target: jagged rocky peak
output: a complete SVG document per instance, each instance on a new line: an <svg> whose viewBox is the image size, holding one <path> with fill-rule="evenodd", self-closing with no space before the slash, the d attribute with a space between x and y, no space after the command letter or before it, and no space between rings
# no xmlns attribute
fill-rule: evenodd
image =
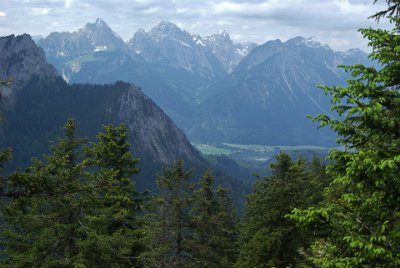
<svg viewBox="0 0 400 268"><path fill-rule="evenodd" d="M187 32L181 29L175 24L171 22L167 21L161 21L161 22L152 28L149 33L151 35L154 40L159 41L164 38L169 38L181 40L185 40L187 41L191 39L191 35Z"/></svg>
<svg viewBox="0 0 400 268"><path fill-rule="evenodd" d="M97 18L95 24L96 26L101 27L108 27L108 26L104 20L100 18Z"/></svg>
<svg viewBox="0 0 400 268"><path fill-rule="evenodd" d="M229 37L229 34L224 29L220 28L218 31L218 35L221 36L225 37Z"/></svg>
<svg viewBox="0 0 400 268"><path fill-rule="evenodd" d="M256 47L256 44L248 43L247 45L238 43L236 44L232 41L229 34L223 29L219 29L218 32L205 37L204 42L206 46L210 48L213 53L223 65L226 72L230 73L239 63L243 58L247 56L252 49Z"/></svg>
<svg viewBox="0 0 400 268"><path fill-rule="evenodd" d="M234 46L234 44L230 37L230 35L223 29L219 29L217 33L214 33L210 35L204 37L204 41L208 44L207 45L213 48L217 46L229 47L233 48Z"/></svg>
<svg viewBox="0 0 400 268"><path fill-rule="evenodd" d="M146 36L148 35L148 31L147 33L146 30L142 28L138 29L135 33L133 38L135 38L135 36Z"/></svg>
<svg viewBox="0 0 400 268"><path fill-rule="evenodd" d="M211 40L217 41L215 40L221 40L229 42L232 42L229 34L228 33L228 32L221 28L222 29L219 29L217 33L211 34L210 36L206 36L205 39L212 41Z"/></svg>
<svg viewBox="0 0 400 268"><path fill-rule="evenodd" d="M353 49L349 49L347 52L347 53L356 54L360 53L365 54L365 52L360 49L356 48L351 48Z"/></svg>
<svg viewBox="0 0 400 268"><path fill-rule="evenodd" d="M120 38L116 33L112 31L112 30L108 25L103 19L98 18L94 23L88 23L82 28L78 30L78 32L95 33L104 33L111 34L118 38Z"/></svg>
<svg viewBox="0 0 400 268"><path fill-rule="evenodd" d="M139 28L135 33L133 37L126 42L127 47L130 49L130 55L132 56L139 55L139 54L147 60L151 59L151 51L155 50L155 46L154 42L156 42L151 35L147 31L142 28Z"/></svg>
<svg viewBox="0 0 400 268"><path fill-rule="evenodd" d="M87 35L88 38L95 44L107 43L111 43L112 47L110 48L119 48L120 44L120 41L123 42L121 37L111 29L105 21L99 18L93 23L87 23L84 28L83 28L77 31Z"/></svg>
<svg viewBox="0 0 400 268"><path fill-rule="evenodd" d="M49 60L53 57L58 58L69 57L73 58L99 51L106 51L118 49L127 52L128 48L122 38L111 29L104 20L98 19L93 23L88 23L82 28L72 33L68 32L61 33L55 32L43 39L39 40L38 45L43 48Z"/></svg>
<svg viewBox="0 0 400 268"><path fill-rule="evenodd" d="M193 42L202 47L206 47L207 46L205 41L200 35L196 34L192 34L192 36Z"/></svg>
<svg viewBox="0 0 400 268"><path fill-rule="evenodd" d="M88 29L94 30L97 29L109 29L109 27L107 23L102 19L98 17L94 23L90 23L90 22L85 25L81 30Z"/></svg>
<svg viewBox="0 0 400 268"><path fill-rule="evenodd" d="M19 86L31 79L31 77L35 75L42 76L51 76L53 77L57 75L56 69L51 65L47 63L45 55L42 49L38 47L32 39L30 35L26 34L17 36L13 35L4 37L0 37L0 79L5 79L12 78L14 86Z"/></svg>
<svg viewBox="0 0 400 268"><path fill-rule="evenodd" d="M182 31L177 25L173 23L168 21L162 20L155 26L150 30L153 32L158 32L169 33L180 32Z"/></svg>
<svg viewBox="0 0 400 268"><path fill-rule="evenodd" d="M137 30L132 38L127 41L127 45L131 47L135 47L135 46L139 41L139 43L145 41L149 40L150 37L149 36L148 32L142 28L141 28Z"/></svg>
<svg viewBox="0 0 400 268"><path fill-rule="evenodd" d="M91 23L92 22L87 23L83 29L109 29L111 30L107 23L102 19L101 18L97 18L95 22Z"/></svg>

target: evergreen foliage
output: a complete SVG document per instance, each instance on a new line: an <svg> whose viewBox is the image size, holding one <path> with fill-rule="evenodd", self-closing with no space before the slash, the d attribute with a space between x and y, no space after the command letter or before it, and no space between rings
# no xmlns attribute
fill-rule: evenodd
<svg viewBox="0 0 400 268"><path fill-rule="evenodd" d="M4 193L3 192L5 189L5 183L4 181L5 179L2 174L4 166L5 163L12 158L12 149L10 148L6 148L4 149L0 149L0 194L0 199L2 198ZM0 89L1 87L1 86L8 85L12 82L9 78L8 80L0 80ZM2 114L0 114L0 123L2 120ZM1 97L1 91L0 93L0 99ZM1 202L0 204L1 206Z"/></svg>
<svg viewBox="0 0 400 268"><path fill-rule="evenodd" d="M140 250L138 246L140 225L136 215L138 206L131 178L137 171L135 165L138 159L134 159L129 151L129 146L126 142L126 129L122 127L114 128L110 126L105 127L105 132L98 135L98 141L87 148L86 158L82 157L82 145L86 141L75 138L75 121L68 120L64 128L64 137L52 145L51 154L45 157L46 161L34 160L29 168L24 172L14 172L4 180L4 197L2 201L1 214L3 221L0 241L4 249L1 265L16 267L138 267L137 256Z"/></svg>
<svg viewBox="0 0 400 268"><path fill-rule="evenodd" d="M271 165L273 175L269 177L259 178L255 184L253 193L248 196L244 218L241 225L240 242L240 255L236 267L283 267L299 265L305 259L304 252L308 244L308 233L298 226L292 221L285 216L295 208L304 208L313 203L319 202L324 183L320 180L324 173L320 162L313 160L311 168L307 168L304 160L300 158L296 161L292 160L289 155L285 153L281 153L276 158L276 163Z"/></svg>
<svg viewBox="0 0 400 268"><path fill-rule="evenodd" d="M227 194L226 190L220 187L214 188L214 177L210 172L206 172L199 181L200 188L194 192L193 199L193 203L189 214L191 223L193 229L190 244L191 252L194 259L191 267L232 267L236 259L238 229L237 228L237 216L231 200Z"/></svg>
<svg viewBox="0 0 400 268"><path fill-rule="evenodd" d="M140 256L144 267L232 267L236 259L237 251L237 239L238 235L236 211L231 200L228 195L226 190L219 186L215 188L213 175L207 171L198 182L198 189L193 191L195 184L191 182L192 172L184 169L184 162L180 160L164 170L163 176L159 177L157 182L160 189L160 194L153 197L151 201L150 212L145 215L146 222L144 243L147 247L146 251Z"/></svg>
<svg viewBox="0 0 400 268"><path fill-rule="evenodd" d="M191 182L192 172L185 170L183 160L178 160L170 167L165 168L162 176L157 179L157 184L161 192L159 196L154 198L155 212L148 216L149 221L147 225L146 233L147 251L141 256L146 267L190 267L190 251L188 243L191 229L190 226L188 214L192 199L193 184Z"/></svg>
<svg viewBox="0 0 400 268"><path fill-rule="evenodd" d="M88 182L91 195L88 200L91 210L85 217L83 222L87 236L80 244L80 255L85 261L86 267L126 267L139 266L138 256L143 247L140 242L142 227L142 221L137 215L141 210L141 201L138 194L134 189L133 176L139 172L136 166L138 159L133 158L127 138L127 130L125 126L113 127L109 125L104 127L104 132L97 134L97 142L86 148L86 156L85 161L92 169L88 176Z"/></svg>
<svg viewBox="0 0 400 268"><path fill-rule="evenodd" d="M372 16L376 19L388 19L393 25L393 30L373 29L369 28L360 30L373 49L370 57L378 62L381 66L379 70L361 65L348 66L342 67L354 77L348 81L348 86L323 87L326 93L332 95L332 110L337 111L342 117L337 119L324 115L318 115L314 119L320 122L321 126L330 125L339 137L338 142L350 149L345 151L333 150L329 157L333 162L328 167L328 173L334 178L326 194L326 204L321 208L310 208L306 210L295 209L292 218L311 227L319 235L314 242L314 253L311 259L319 266L328 267L396 267L400 266L400 139L400 34L400 2L388 0L388 8Z"/></svg>
<svg viewBox="0 0 400 268"><path fill-rule="evenodd" d="M78 242L85 237L85 233L80 223L85 210L83 200L87 194L88 189L82 186L81 182L84 178L84 166L79 160L80 154L78 150L83 141L74 137L75 124L73 120L68 120L64 128L64 139L60 139L51 146L51 155L46 156L46 163L34 159L32 164L25 173L15 172L6 179L6 193L11 199L6 199L1 209L3 221L1 242L5 248L5 256L1 264L16 267L71 267L79 262L78 258L79 250Z"/></svg>

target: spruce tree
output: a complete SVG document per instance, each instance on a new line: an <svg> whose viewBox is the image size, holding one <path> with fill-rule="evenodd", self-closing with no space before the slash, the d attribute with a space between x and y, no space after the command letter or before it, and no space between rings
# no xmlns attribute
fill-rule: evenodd
<svg viewBox="0 0 400 268"><path fill-rule="evenodd" d="M191 231L188 214L192 199L193 184L191 182L192 171L185 171L183 160L178 160L170 167L165 168L162 176L157 179L157 184L159 188L160 192L159 196L154 197L153 202L155 208L154 212L147 216L147 224L145 241L147 242L147 249L145 253L141 255L141 259L146 267L174 267L179 268L192 266L190 252L188 243Z"/></svg>
<svg viewBox="0 0 400 268"><path fill-rule="evenodd" d="M140 267L138 256L141 250L141 218L137 215L140 204L131 177L137 173L137 159L133 158L130 152L125 128L107 126L104 133L99 133L97 142L86 148L86 159L82 155L82 145L85 140L75 138L75 124L73 120L68 120L64 128L64 137L52 145L51 154L45 157L45 161L35 160L25 172L15 172L4 180L4 193L2 201L1 214L3 220L0 243L4 248L1 261L2 265L13 267Z"/></svg>
<svg viewBox="0 0 400 268"><path fill-rule="evenodd" d="M133 176L139 172L136 166L138 160L132 156L127 138L127 129L123 126L115 127L109 126L104 126L104 132L100 132L97 136L97 141L87 148L85 162L91 168L87 175L88 179L87 183L90 191L86 199L88 209L82 222L88 236L80 244L80 257L83 263L88 267L139 267L138 256L142 248L140 243L142 228L142 220L139 216L141 205L139 195L134 189Z"/></svg>
<svg viewBox="0 0 400 268"><path fill-rule="evenodd" d="M331 177L326 173L326 167L322 160L317 157L313 157L308 166L307 165L306 175L307 185L304 190L304 194L309 197L309 204L316 207L321 205L325 200L324 195L324 191L329 185L331 181Z"/></svg>
<svg viewBox="0 0 400 268"><path fill-rule="evenodd" d="M191 252L193 256L193 267L232 267L235 261L236 257L237 237L238 233L237 226L237 216L231 200L227 194L226 190L220 187L215 189L214 184L214 177L209 171L202 176L199 183L200 188L194 192L193 199L193 203L190 212L191 225L193 229L190 244Z"/></svg>
<svg viewBox="0 0 400 268"><path fill-rule="evenodd" d="M296 207L304 207L308 201L308 197L303 192L305 188L305 164L304 160L293 161L287 153L280 153L276 159L276 163L271 165L273 176L258 179L254 187L253 193L249 195L247 201L245 209L245 215L240 227L240 255L235 267L281 267L294 266L299 264L303 258L299 251L307 241L306 234L292 221L284 216Z"/></svg>
<svg viewBox="0 0 400 268"><path fill-rule="evenodd" d="M84 166L79 160L79 147L83 141L74 137L75 124L73 120L68 120L64 128L64 137L52 145L50 155L46 156L46 163L35 160L25 173L16 172L7 178L7 199L2 206L1 211L4 222L2 228L0 241L5 249L4 257L1 261L3 265L15 267L72 267L79 264L78 256L79 252L78 242L86 235L81 223L85 209L81 202L87 194L88 189L82 186L81 182L84 178Z"/></svg>
<svg viewBox="0 0 400 268"><path fill-rule="evenodd" d="M319 121L321 126L329 125L337 133L339 142L350 150L333 150L329 157L333 163L328 166L328 173L334 178L326 194L327 203L321 208L310 208L306 210L295 210L292 218L310 226L318 236L314 245L314 254L311 259L319 266L330 267L400 267L400 144L400 19L399 15L400 1L387 0L388 8L372 16L377 19L387 19L394 25L392 30L374 29L369 28L360 30L373 49L369 57L379 63L379 69L358 64L342 67L351 74L353 79L347 80L347 86L322 87L332 98L332 109L338 112L341 117L337 119L324 115L319 115L314 118Z"/></svg>

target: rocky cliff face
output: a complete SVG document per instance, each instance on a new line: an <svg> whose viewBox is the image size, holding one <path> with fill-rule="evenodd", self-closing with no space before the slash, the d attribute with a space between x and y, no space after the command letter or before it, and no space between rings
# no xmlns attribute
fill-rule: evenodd
<svg viewBox="0 0 400 268"><path fill-rule="evenodd" d="M35 75L38 76L51 76L53 77L57 75L56 69L51 65L47 63L45 55L41 48L37 47L29 35L25 34L18 36L12 35L5 37L0 37L0 79L10 79L13 81L10 87L6 87L2 89L2 96L5 97L12 95L12 92L15 92L15 89L21 87Z"/></svg>
<svg viewBox="0 0 400 268"><path fill-rule="evenodd" d="M163 111L150 99L146 96L136 87L130 86L118 99L119 105L118 118L119 122L125 124L133 135L133 141L139 144L141 152L150 152L152 158L158 159L163 163L171 163L172 160L183 158L193 162L202 162L198 153L190 144L186 138L182 130L177 128L169 117L165 115Z"/></svg>

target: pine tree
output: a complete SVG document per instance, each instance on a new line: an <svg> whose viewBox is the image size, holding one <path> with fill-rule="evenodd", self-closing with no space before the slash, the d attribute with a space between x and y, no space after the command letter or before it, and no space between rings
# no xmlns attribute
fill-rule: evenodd
<svg viewBox="0 0 400 268"><path fill-rule="evenodd" d="M396 267L400 266L400 159L400 34L400 2L388 0L388 8L371 17L378 19L388 19L394 26L392 30L374 29L360 29L361 33L367 38L372 49L370 57L381 65L379 70L373 67L366 67L359 64L343 67L347 71L351 72L353 78L347 81L348 86L323 87L326 93L332 95L332 109L338 112L341 116L338 120L325 115L319 115L314 119L319 121L321 126L329 125L338 134L338 142L351 149L345 151L333 150L329 157L333 163L328 166L328 173L334 178L326 194L327 203L321 208L310 208L306 210L295 210L292 218L310 226L320 236L315 239L313 260L318 266L333 267Z"/></svg>
<svg viewBox="0 0 400 268"><path fill-rule="evenodd" d="M238 235L237 224L237 216L231 200L224 189L220 187L214 189L214 178L210 172L206 172L199 182L200 188L194 192L192 207L190 213L191 224L193 229L190 244L191 251L194 259L192 267L231 267L235 261L236 257L237 235Z"/></svg>

